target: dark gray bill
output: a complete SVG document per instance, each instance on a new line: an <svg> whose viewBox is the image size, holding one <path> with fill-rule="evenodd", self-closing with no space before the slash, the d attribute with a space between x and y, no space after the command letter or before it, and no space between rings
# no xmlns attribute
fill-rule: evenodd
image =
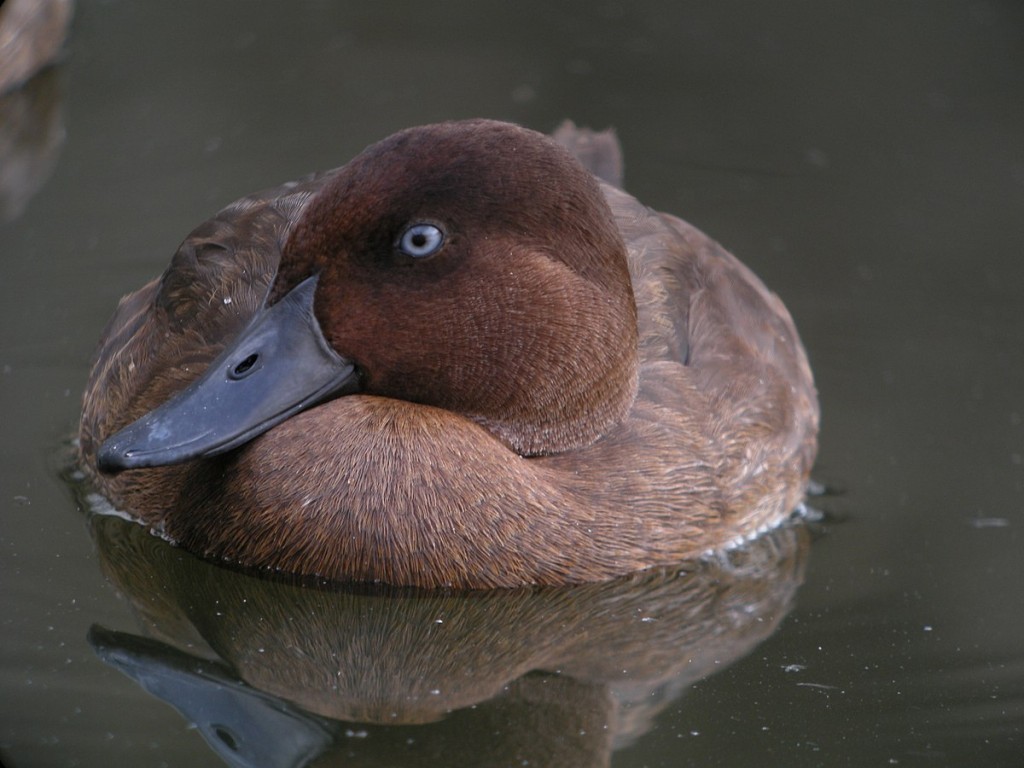
<svg viewBox="0 0 1024 768"><path fill-rule="evenodd" d="M257 314L237 339L211 364L206 372L179 394L106 440L98 450L97 461L100 471L114 472L126 469L166 465L218 454L243 444L299 412L333 395L351 393L358 389L358 377L353 363L337 354L325 340L312 309L317 276L304 280L277 303Z"/></svg>

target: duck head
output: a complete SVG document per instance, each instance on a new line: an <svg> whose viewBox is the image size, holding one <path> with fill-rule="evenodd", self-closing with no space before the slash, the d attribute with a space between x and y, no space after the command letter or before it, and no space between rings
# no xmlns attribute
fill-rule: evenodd
<svg viewBox="0 0 1024 768"><path fill-rule="evenodd" d="M221 453L245 443L296 413L333 397L363 393L446 409L477 422L518 454L526 456L562 452L590 444L626 415L638 387L636 312L624 244L597 181L565 150L543 134L494 121L467 121L412 128L372 146L335 174L307 206L288 239L265 307L197 380L173 398L106 440L97 455L103 471L169 464Z"/></svg>

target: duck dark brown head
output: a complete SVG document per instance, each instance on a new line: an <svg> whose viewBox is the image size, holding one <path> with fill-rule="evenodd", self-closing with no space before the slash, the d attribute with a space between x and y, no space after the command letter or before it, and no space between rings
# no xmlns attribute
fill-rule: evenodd
<svg viewBox="0 0 1024 768"><path fill-rule="evenodd" d="M445 408L476 420L522 455L554 453L589 444L625 414L636 392L636 318L625 248L597 182L567 151L546 136L512 125L488 121L466 121L408 129L372 146L354 160L311 202L286 245L271 300L281 297L310 275L319 274L314 313L331 347L359 368L365 392Z"/></svg>

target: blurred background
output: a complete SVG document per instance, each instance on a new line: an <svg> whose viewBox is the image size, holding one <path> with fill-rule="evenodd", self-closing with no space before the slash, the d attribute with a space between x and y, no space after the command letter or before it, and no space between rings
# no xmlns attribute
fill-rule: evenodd
<svg viewBox="0 0 1024 768"><path fill-rule="evenodd" d="M809 2L538 2L247 2L80 0L63 41L39 54L55 64L24 84L15 76L0 99L0 593L3 597L0 673L0 757L6 766L220 765L188 721L98 659L85 640L90 624L135 630L131 606L102 574L82 506L62 478L92 350L119 297L159 274L190 229L239 196L345 162L368 144L408 125L473 116L502 118L547 132L566 117L595 128L615 127L624 149L627 189L651 207L677 214L704 230L750 265L788 304L807 346L822 398L823 428L816 478L834 491L817 503L827 514L794 606L776 633L741 661L679 693L643 735L610 756L612 766L739 765L1022 765L1024 755L1024 6L1013 0ZM0 56L11 47L3 31L17 0L0 7Z"/></svg>

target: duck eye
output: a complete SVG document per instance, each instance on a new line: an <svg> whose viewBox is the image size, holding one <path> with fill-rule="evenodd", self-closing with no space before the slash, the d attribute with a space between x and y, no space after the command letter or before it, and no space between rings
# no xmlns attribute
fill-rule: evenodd
<svg viewBox="0 0 1024 768"><path fill-rule="evenodd" d="M444 240L444 235L438 227L430 224L416 224L406 229L399 242L400 251L413 258L422 258L434 254L441 246Z"/></svg>

